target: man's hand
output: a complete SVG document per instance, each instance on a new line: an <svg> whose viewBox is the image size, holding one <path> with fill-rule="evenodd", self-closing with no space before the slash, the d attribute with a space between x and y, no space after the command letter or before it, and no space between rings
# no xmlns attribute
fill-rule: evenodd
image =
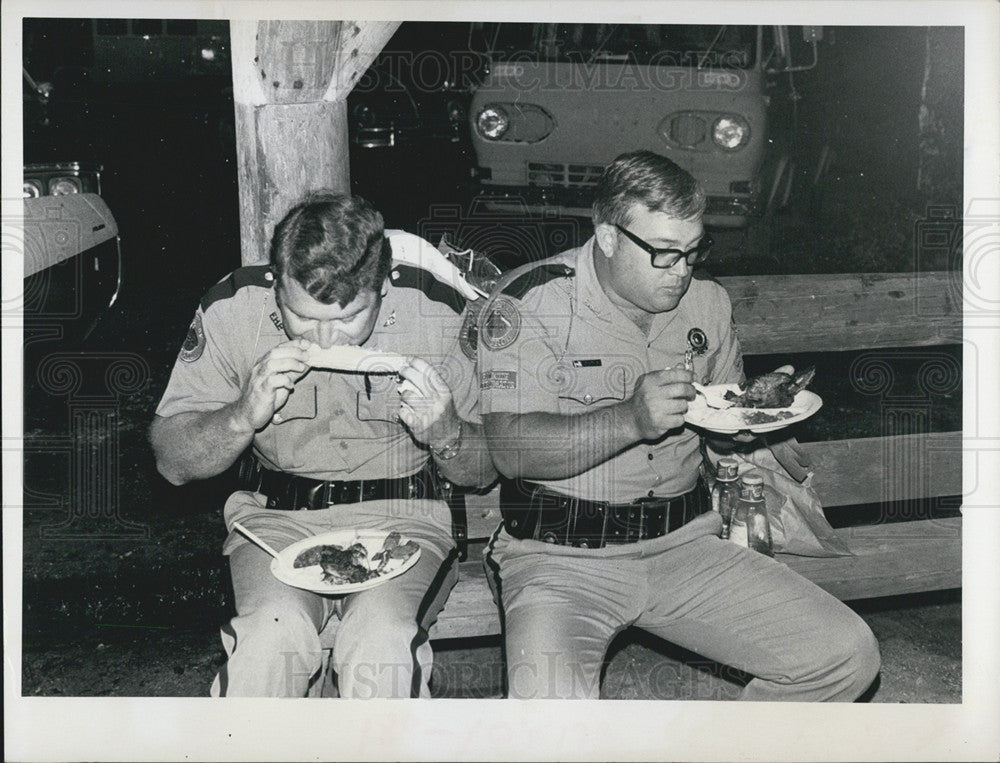
<svg viewBox="0 0 1000 763"><path fill-rule="evenodd" d="M303 339L295 339L276 346L255 364L237 402L234 418L237 426L256 431L265 426L274 414L284 406L296 383L310 368L306 361L309 342Z"/></svg>
<svg viewBox="0 0 1000 763"><path fill-rule="evenodd" d="M408 358L408 365L398 373L402 380L399 386L401 400L399 414L400 418L416 441L434 448L441 448L454 441L460 433L460 419L454 406L451 391L436 369L420 357Z"/></svg>
<svg viewBox="0 0 1000 763"><path fill-rule="evenodd" d="M684 415L688 409L688 403L695 398L696 392L691 383L693 376L691 371L681 368L674 368L663 371L656 371L645 374L639 379L632 397L626 403L631 412L640 440L655 440L671 429L681 428L684 424Z"/></svg>

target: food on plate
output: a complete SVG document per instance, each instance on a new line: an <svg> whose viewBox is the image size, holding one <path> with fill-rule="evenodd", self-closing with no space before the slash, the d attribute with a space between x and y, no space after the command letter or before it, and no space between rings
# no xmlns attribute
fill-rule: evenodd
<svg viewBox="0 0 1000 763"><path fill-rule="evenodd" d="M307 350L307 362L310 366L329 369L370 373L398 373L408 364L405 357L395 353L384 352L351 345L335 345L326 349L313 344Z"/></svg>
<svg viewBox="0 0 1000 763"><path fill-rule="evenodd" d="M317 565L321 567L323 582L338 585L363 582L379 576L385 569L390 560L407 560L420 549L414 541L403 542L399 533L394 531L386 537L381 550L369 557L366 547L360 541L346 548L335 544L318 545L309 548L298 554L293 563L293 568L302 568Z"/></svg>
<svg viewBox="0 0 1000 763"><path fill-rule="evenodd" d="M377 572L381 572L391 559L399 559L404 561L418 551L419 547L415 542L411 541L401 542L401 537L398 532L394 531L389 533L385 541L381 550L372 556L372 562L378 563Z"/></svg>
<svg viewBox="0 0 1000 763"><path fill-rule="evenodd" d="M725 394L725 398L734 402L737 406L745 408L787 408L793 404L795 395L807 386L813 378L815 373L814 365L798 374L786 373L782 371L777 371L760 375L752 378L740 386L741 394L736 394L730 391Z"/></svg>
<svg viewBox="0 0 1000 763"><path fill-rule="evenodd" d="M782 420L792 418L795 414L787 410L780 410L773 414L760 410L740 411L744 422L750 425L758 425L771 423Z"/></svg>
<svg viewBox="0 0 1000 763"><path fill-rule="evenodd" d="M298 555L292 565L297 568L306 567L318 564L322 569L324 582L339 584L363 582L373 576L367 562L368 552L361 543L356 543L346 549L336 545L322 545L309 548Z"/></svg>

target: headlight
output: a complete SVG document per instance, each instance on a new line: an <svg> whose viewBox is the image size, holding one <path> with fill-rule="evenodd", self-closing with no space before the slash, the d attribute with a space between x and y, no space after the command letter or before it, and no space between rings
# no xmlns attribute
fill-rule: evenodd
<svg viewBox="0 0 1000 763"><path fill-rule="evenodd" d="M45 194L42 184L37 180L25 180L23 183L23 198L37 198Z"/></svg>
<svg viewBox="0 0 1000 763"><path fill-rule="evenodd" d="M489 140L497 140L504 135L508 128L510 123L508 115L502 108L495 106L487 106L480 111L476 118L476 127L481 136Z"/></svg>
<svg viewBox="0 0 1000 763"><path fill-rule="evenodd" d="M714 122L712 130L712 138L717 145L726 150L735 150L746 144L749 140L750 131L748 123L742 118L735 116L724 116L719 118Z"/></svg>
<svg viewBox="0 0 1000 763"><path fill-rule="evenodd" d="M79 179L74 177L57 177L49 180L49 194L55 196L80 193L83 190Z"/></svg>

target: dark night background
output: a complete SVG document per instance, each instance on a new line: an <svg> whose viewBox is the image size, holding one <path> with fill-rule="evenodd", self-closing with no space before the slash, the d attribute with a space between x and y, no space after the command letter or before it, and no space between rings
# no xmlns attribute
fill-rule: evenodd
<svg viewBox="0 0 1000 763"><path fill-rule="evenodd" d="M27 19L24 24L25 66L35 80L53 82L55 91L48 107L24 99L25 162L82 161L103 165L103 197L116 217L126 258L125 283L120 299L85 342L48 339L26 327L25 368L24 694L203 694L222 657L214 633L229 611L227 571L219 550L224 531L220 512L232 475L176 489L157 476L144 435L199 298L216 280L240 265L237 175L230 72L226 66L174 69L151 58L116 69L94 49L89 20ZM951 246L926 247L918 233L929 218L953 223L962 215L963 39L961 27L827 27L817 68L777 82L772 98L785 126L795 123L802 188L808 189L810 168L823 144L831 147L833 159L826 180L776 217L767 251L754 250L742 233L723 233L709 268L715 275L766 273L887 272L960 269L962 264ZM72 476L68 453L47 445L71 431L73 401L46 388L36 374L41 362L52 353L74 353L83 359L126 353L141 365L139 389L116 398L112 445L117 458L116 517L75 517L76 541L46 539L44 530L66 520ZM438 219L441 206L461 209L464 229L475 231L477 222L470 171L475 162L468 142L427 138L386 150L351 147L351 188L383 210L387 225L416 232ZM800 440L879 436L878 402L854 392L844 374L851 358L841 354L808 359L820 367L814 388L828 403L799 433ZM446 49L463 36L459 25L406 23L385 50ZM934 397L930 423L937 432L961 429L961 398L958 392ZM164 672L139 684L130 676L145 659L143 649L163 652ZM917 128L922 100L936 126L930 138ZM932 157L923 188L916 185L920 152ZM912 350L898 365L902 378L922 361ZM959 599L937 596L920 603L951 606L952 620ZM750 358L747 369L763 370L774 358ZM136 536L120 530L120 519L144 529ZM959 348L924 348L921 352L958 355ZM93 657L90 672L71 667ZM213 30L226 44L227 24ZM951 506L917 507L923 512L948 510ZM857 517L871 519L871 507L861 507Z"/></svg>

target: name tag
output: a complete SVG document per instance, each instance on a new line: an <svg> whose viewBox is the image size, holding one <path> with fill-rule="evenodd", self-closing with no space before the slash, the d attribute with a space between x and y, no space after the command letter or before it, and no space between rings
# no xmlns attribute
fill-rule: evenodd
<svg viewBox="0 0 1000 763"><path fill-rule="evenodd" d="M576 368L593 367L598 367L602 366L602 359L587 359L583 360L572 360L572 366Z"/></svg>
<svg viewBox="0 0 1000 763"><path fill-rule="evenodd" d="M483 371L480 376L480 386L481 390L513 390L517 388L517 371Z"/></svg>

